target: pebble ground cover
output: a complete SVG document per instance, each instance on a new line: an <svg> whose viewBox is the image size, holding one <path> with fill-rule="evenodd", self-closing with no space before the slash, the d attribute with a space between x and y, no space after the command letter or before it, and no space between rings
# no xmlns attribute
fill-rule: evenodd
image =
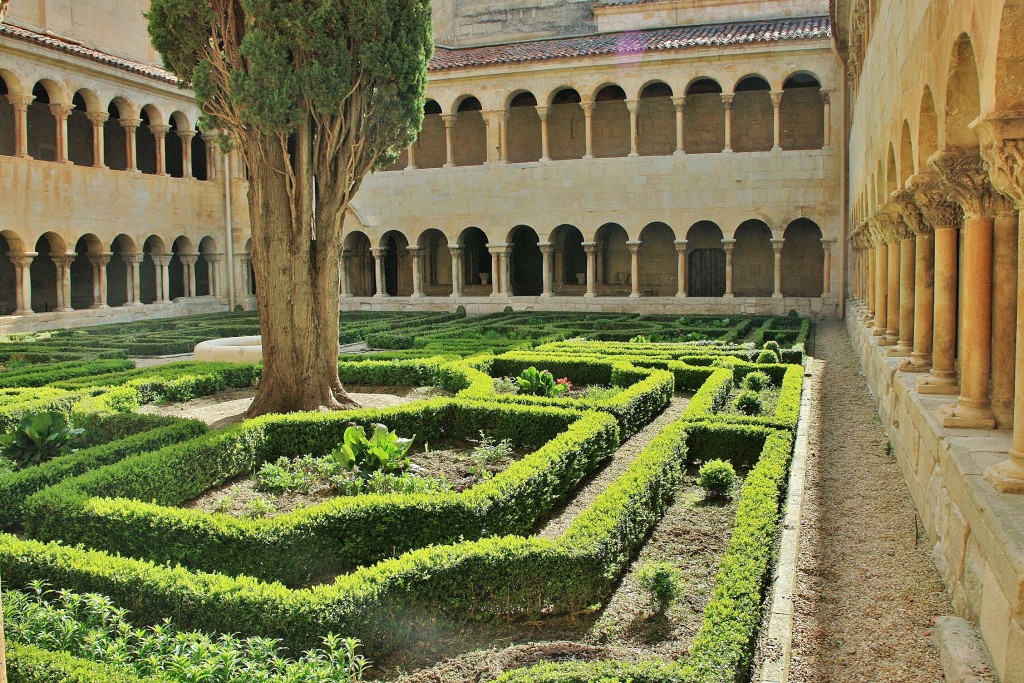
<svg viewBox="0 0 1024 683"><path fill-rule="evenodd" d="M72 330L12 339L0 344L0 427L10 434L34 414L55 412L82 431L74 450L37 463L0 470L0 552L13 681L283 681L314 680L735 681L747 676L758 629L799 407L810 321L794 317L646 316L508 312L472 318L459 314L343 314L340 342L369 346L368 352L340 356L339 375L349 385L431 388L432 397L382 409L267 416L215 430L200 422L137 412L146 402L182 402L258 383L259 365L175 362L136 368L133 358L184 353L204 339L259 333L255 316L237 313ZM264 515L218 507L214 493L239 482L260 480L302 501ZM699 464L717 458L732 464L738 477L725 496L709 496L697 485ZM525 390L531 368L568 381L572 388ZM359 446L375 457L357 461L344 448L356 429L378 445ZM430 453L445 464L431 470Z"/></svg>

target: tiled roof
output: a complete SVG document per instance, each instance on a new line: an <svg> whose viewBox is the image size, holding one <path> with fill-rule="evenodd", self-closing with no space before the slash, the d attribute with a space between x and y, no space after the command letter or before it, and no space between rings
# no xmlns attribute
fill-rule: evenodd
<svg viewBox="0 0 1024 683"><path fill-rule="evenodd" d="M0 36L5 36L33 43L87 59L146 76L153 79L173 84L178 84L179 80L174 74L162 68L114 56L56 36L43 34L27 29L5 23L0 25Z"/></svg>
<svg viewBox="0 0 1024 683"><path fill-rule="evenodd" d="M479 66L611 54L632 54L689 48L722 46L806 39L826 38L831 36L830 18L818 17L691 26L641 31L599 34L579 37L541 40L480 47L460 48L437 47L429 69L436 71Z"/></svg>

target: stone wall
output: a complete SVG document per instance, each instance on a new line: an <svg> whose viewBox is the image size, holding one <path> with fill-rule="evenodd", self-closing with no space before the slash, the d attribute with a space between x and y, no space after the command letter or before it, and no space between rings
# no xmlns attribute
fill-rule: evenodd
<svg viewBox="0 0 1024 683"><path fill-rule="evenodd" d="M596 0L594 12L599 32L636 30L650 27L737 21L747 21L785 17L816 16L828 14L830 5L827 0L667 0L629 4Z"/></svg>
<svg viewBox="0 0 1024 683"><path fill-rule="evenodd" d="M543 38L590 34L596 31L597 25L591 10L592 0L504 0L498 3L487 0L433 0L435 40L441 45L456 47Z"/></svg>

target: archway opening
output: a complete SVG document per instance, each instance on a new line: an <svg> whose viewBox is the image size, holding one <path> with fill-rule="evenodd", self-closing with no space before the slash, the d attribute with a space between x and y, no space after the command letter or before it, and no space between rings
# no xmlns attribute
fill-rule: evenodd
<svg viewBox="0 0 1024 683"><path fill-rule="evenodd" d="M386 293L391 296L410 296L412 292L412 265L408 249L409 244L405 235L400 232L392 230L385 233L381 241L384 251L382 257Z"/></svg>
<svg viewBox="0 0 1024 683"><path fill-rule="evenodd" d="M575 295L580 295L585 292L587 265L587 258L583 245L583 236L581 231L574 226L565 224L557 226L550 237L554 246L553 253L553 290L554 294Z"/></svg>
<svg viewBox="0 0 1024 683"><path fill-rule="evenodd" d="M774 290L774 254L771 240L773 236L768 225L760 220L753 219L744 222L737 228L734 238L736 240L733 253L733 270L734 276L733 289L735 296L758 297L770 297Z"/></svg>
<svg viewBox="0 0 1024 683"><path fill-rule="evenodd" d="M424 117L423 124L415 145L415 163L418 168L441 168L446 162L446 136L444 123L441 117L441 108L435 100L427 100L424 105Z"/></svg>
<svg viewBox="0 0 1024 683"><path fill-rule="evenodd" d="M169 297L172 301L177 298L195 295L194 291L190 291L192 282L188 275L187 267L183 257L192 257L196 252L192 242L186 237L179 235L172 244L172 255L170 261L168 277L169 281Z"/></svg>
<svg viewBox="0 0 1024 683"><path fill-rule="evenodd" d="M600 158L623 157L630 153L630 115L627 107L625 91L619 85L607 85L598 91L595 96L592 118L592 142L594 156Z"/></svg>
<svg viewBox="0 0 1024 683"><path fill-rule="evenodd" d="M216 243L212 237L207 236L202 238L199 244L199 255L194 266L195 272L196 290L193 296L214 296L214 289L213 284L216 276L213 271L218 266L215 262L219 256Z"/></svg>
<svg viewBox="0 0 1024 683"><path fill-rule="evenodd" d="M191 150L192 174L195 179L203 181L207 180L211 177L207 162L207 143L203 138L201 133L197 128L191 142Z"/></svg>
<svg viewBox="0 0 1024 683"><path fill-rule="evenodd" d="M111 255L107 267L107 304L111 306L123 306L129 301L129 288L132 275L130 271L133 267L125 256L135 252L134 242L126 235L117 235L111 245Z"/></svg>
<svg viewBox="0 0 1024 683"><path fill-rule="evenodd" d="M122 122L122 110L126 119L130 118L130 113L125 102L119 98L110 103L107 110L108 118L103 124L104 146L104 164L112 170L126 170L127 164L126 132Z"/></svg>
<svg viewBox="0 0 1024 683"><path fill-rule="evenodd" d="M595 236L597 254L596 295L615 296L628 295L631 289L631 254L627 244L628 236L626 231L620 224L608 223L600 227Z"/></svg>
<svg viewBox="0 0 1024 683"><path fill-rule="evenodd" d="M102 243L94 234L87 234L79 238L75 246L75 257L70 267L71 287L71 306L75 309L86 309L103 303L100 298L98 275L100 266L94 262L102 252Z"/></svg>
<svg viewBox="0 0 1024 683"><path fill-rule="evenodd" d="M692 226L687 234L687 294L692 297L723 297L726 290L726 255L722 244L723 234L720 228L712 221L700 221Z"/></svg>
<svg viewBox="0 0 1024 683"><path fill-rule="evenodd" d="M781 146L784 150L799 150L820 149L824 144L824 102L819 81L813 75L802 73L791 75L784 83L780 108Z"/></svg>
<svg viewBox="0 0 1024 683"><path fill-rule="evenodd" d="M179 134L180 131L187 131L192 130L182 112L174 112L170 119L170 128L166 135L165 142L165 163L166 173L172 177L179 178L184 177L184 148L183 141Z"/></svg>
<svg viewBox="0 0 1024 683"><path fill-rule="evenodd" d="M733 102L731 147L736 152L770 151L774 143L774 111L772 103L770 84L760 76L747 76L736 84Z"/></svg>
<svg viewBox="0 0 1024 683"><path fill-rule="evenodd" d="M66 252L66 246L62 238L54 233L46 233L37 240L34 249L37 253L30 266L31 294L30 298L32 310L37 313L57 310L59 301L58 290L59 286L56 263L53 257L62 257ZM90 297L86 308L93 303L90 289Z"/></svg>
<svg viewBox="0 0 1024 683"><path fill-rule="evenodd" d="M672 100L673 92L670 86L662 82L653 82L644 87L639 96L638 124L638 153L642 156L670 155L674 153L676 144L675 129L675 108Z"/></svg>
<svg viewBox="0 0 1024 683"><path fill-rule="evenodd" d="M369 297L374 295L377 290L376 276L370 240L363 232L354 231L347 234L344 241L344 269L347 280L349 293L355 297Z"/></svg>
<svg viewBox="0 0 1024 683"><path fill-rule="evenodd" d="M462 232L458 244L463 247L462 253L463 265L463 284L464 292L468 295L485 295L490 293L493 281L492 262L488 248L488 240L486 235L479 227L469 227Z"/></svg>
<svg viewBox="0 0 1024 683"><path fill-rule="evenodd" d="M677 256L674 243L675 235L671 227L661 222L655 222L646 226L640 234L640 244L638 256L639 276L639 288L642 296L672 296L678 291Z"/></svg>
<svg viewBox="0 0 1024 683"><path fill-rule="evenodd" d="M81 166L91 166L94 161L94 150L92 128L92 123L88 117L88 103L83 95L83 91L78 91L72 99L73 108L70 113L68 120L67 132L68 138L68 157L73 164Z"/></svg>
<svg viewBox="0 0 1024 683"><path fill-rule="evenodd" d="M0 70L0 155L13 156L16 150L15 144L14 125L14 109L7 97L12 94L11 89L8 85L2 70Z"/></svg>
<svg viewBox="0 0 1024 683"><path fill-rule="evenodd" d="M17 292L17 270L10 256L15 252L21 253L21 249L15 247L22 243L13 236L9 239L7 234L0 233L0 315L11 315L18 309Z"/></svg>
<svg viewBox="0 0 1024 683"><path fill-rule="evenodd" d="M152 304L158 300L158 294L162 285L159 281L162 277L162 270L157 263L157 257L166 254L166 248L162 239L155 235L148 237L143 246L143 260L140 266L140 302L144 304Z"/></svg>
<svg viewBox="0 0 1024 683"><path fill-rule="evenodd" d="M471 166L484 164L487 159L487 140L486 127L482 114L482 106L477 98L471 96L465 98L459 103L453 129L454 160L455 166Z"/></svg>
<svg viewBox="0 0 1024 683"><path fill-rule="evenodd" d="M529 226L521 225L515 227L510 233L508 242L511 246L510 264L511 286L511 292L513 296L537 296L541 294L543 289L543 259L539 246L539 238L536 232Z"/></svg>
<svg viewBox="0 0 1024 683"><path fill-rule="evenodd" d="M522 163L539 161L542 154L541 127L540 118L536 108L538 103L535 96L529 92L522 92L513 97L509 105L508 132L507 136L508 148L507 156L510 163Z"/></svg>
<svg viewBox="0 0 1024 683"><path fill-rule="evenodd" d="M549 142L549 152L552 160L581 159L586 152L585 121L579 93L573 88L562 88L553 95L548 114Z"/></svg>
<svg viewBox="0 0 1024 683"><path fill-rule="evenodd" d="M156 151L157 139L153 132L153 128L160 125L159 115L153 105L146 105L141 112L140 117L142 122L136 132L137 169L146 174L155 174L157 170L156 161Z"/></svg>
<svg viewBox="0 0 1024 683"><path fill-rule="evenodd" d="M448 296L452 294L453 288L452 280L451 255L447 238L439 229L428 229L419 237L419 245L422 250L423 266L424 292L425 296Z"/></svg>
<svg viewBox="0 0 1024 683"><path fill-rule="evenodd" d="M822 234L818 225L809 219L802 218L793 222L786 228L782 253L782 291L786 297L821 297L823 292L824 250L821 242Z"/></svg>
<svg viewBox="0 0 1024 683"><path fill-rule="evenodd" d="M56 161L57 157L56 120L51 110L51 104L58 104L55 97L52 101L48 90L58 92L55 84L46 85L41 81L34 85L32 94L35 98L28 106L27 116L28 154L35 159L49 161Z"/></svg>
<svg viewBox="0 0 1024 683"><path fill-rule="evenodd" d="M723 151L725 143L724 105L722 99L722 87L715 81L708 78L702 78L692 82L687 89L684 111L685 127L684 131L685 141L684 147L687 153L718 153Z"/></svg>

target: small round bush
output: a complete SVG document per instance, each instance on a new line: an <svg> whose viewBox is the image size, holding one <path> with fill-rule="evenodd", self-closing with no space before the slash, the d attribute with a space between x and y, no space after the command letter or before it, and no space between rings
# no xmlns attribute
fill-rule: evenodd
<svg viewBox="0 0 1024 683"><path fill-rule="evenodd" d="M738 411L745 415L752 416L760 415L764 407L762 399L757 392L749 389L745 389L735 398L733 404Z"/></svg>
<svg viewBox="0 0 1024 683"><path fill-rule="evenodd" d="M773 351L765 349L760 352L757 357L756 363L761 364L776 364L780 362L779 355Z"/></svg>
<svg viewBox="0 0 1024 683"><path fill-rule="evenodd" d="M770 378L765 372L759 371L749 373L745 376L742 382L742 388L759 393L770 385Z"/></svg>
<svg viewBox="0 0 1024 683"><path fill-rule="evenodd" d="M640 569L637 575L638 585L650 595L659 612L664 612L682 593L683 583L681 571L672 563L664 561L657 561L644 564Z"/></svg>
<svg viewBox="0 0 1024 683"><path fill-rule="evenodd" d="M720 459L709 460L700 466L698 477L698 483L708 497L717 497L726 496L733 487L736 477L735 471L731 463Z"/></svg>
<svg viewBox="0 0 1024 683"><path fill-rule="evenodd" d="M762 347L765 350L769 350L774 352L779 355L782 351L778 342L774 340L769 340L764 343Z"/></svg>

